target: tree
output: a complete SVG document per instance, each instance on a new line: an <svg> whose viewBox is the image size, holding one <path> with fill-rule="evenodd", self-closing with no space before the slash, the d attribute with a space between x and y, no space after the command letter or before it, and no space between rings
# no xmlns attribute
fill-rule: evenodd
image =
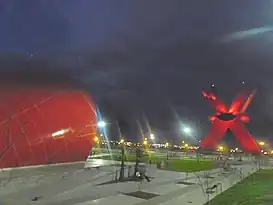
<svg viewBox="0 0 273 205"><path fill-rule="evenodd" d="M134 171L134 176L132 177L136 178L136 174L138 171L139 164L141 155L141 151L139 147L136 149L136 159Z"/></svg>
<svg viewBox="0 0 273 205"><path fill-rule="evenodd" d="M119 181L124 181L124 176L125 162L125 148L124 143L121 143L121 166L120 170Z"/></svg>

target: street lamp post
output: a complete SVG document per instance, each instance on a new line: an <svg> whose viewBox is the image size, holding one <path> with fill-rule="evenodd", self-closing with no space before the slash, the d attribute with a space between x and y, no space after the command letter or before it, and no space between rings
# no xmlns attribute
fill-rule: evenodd
<svg viewBox="0 0 273 205"><path fill-rule="evenodd" d="M101 120L97 122L97 132L98 136L94 137L96 138L94 139L97 144L102 141L104 136L105 130L104 130L106 126L107 125L105 121Z"/></svg>
<svg viewBox="0 0 273 205"><path fill-rule="evenodd" d="M183 129L182 130L185 136L189 136L191 134L192 130L191 131L190 127L183 127ZM187 150L188 144L185 144L185 146L184 146ZM188 152L189 151L185 150L186 155L187 157Z"/></svg>
<svg viewBox="0 0 273 205"><path fill-rule="evenodd" d="M183 136L185 136L183 140L184 141L186 141L186 137L188 137L192 132L191 128L189 127L183 127L181 130L183 134Z"/></svg>
<svg viewBox="0 0 273 205"><path fill-rule="evenodd" d="M125 164L124 166L125 160L125 151L124 140L121 140L121 144L120 142L121 146L121 167L120 172L119 181L124 181L124 174Z"/></svg>

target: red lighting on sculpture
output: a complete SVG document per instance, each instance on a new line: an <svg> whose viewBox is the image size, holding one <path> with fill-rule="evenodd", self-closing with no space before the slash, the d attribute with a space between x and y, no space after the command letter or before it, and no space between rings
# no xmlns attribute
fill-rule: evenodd
<svg viewBox="0 0 273 205"><path fill-rule="evenodd" d="M256 92L256 90L249 95L242 93L237 96L229 108L217 97L212 93L207 93L204 91L202 91L203 96L209 101L215 110L216 114L208 119L212 122L212 125L207 136L201 143L200 148L203 149L214 149L227 130L230 129L231 131L242 146L243 149L248 152L260 153L260 148L254 139L243 124L249 121L249 117L244 113L251 102Z"/></svg>
<svg viewBox="0 0 273 205"><path fill-rule="evenodd" d="M54 82L40 82L47 77L42 76L34 82L33 78L27 78L24 82L19 79L19 75L4 83L1 79L0 84L0 94L1 98L0 103L0 168L20 167L81 161L85 161L90 153L93 143L93 139L96 134L96 111L95 106L89 94L81 87L71 86L71 82L63 82L63 79L58 79Z"/></svg>

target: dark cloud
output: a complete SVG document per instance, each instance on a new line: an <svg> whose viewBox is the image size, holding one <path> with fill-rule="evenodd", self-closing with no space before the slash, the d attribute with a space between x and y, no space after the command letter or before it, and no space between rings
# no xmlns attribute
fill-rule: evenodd
<svg viewBox="0 0 273 205"><path fill-rule="evenodd" d="M271 59L260 54L267 51L268 48L263 48L262 38L258 39L250 44L249 40L225 45L219 44L209 41L175 41L171 44L163 46L156 46L151 42L131 41L127 49L123 50L116 49L114 53L107 51L92 55L88 59L90 68L99 68L98 71L86 68L85 73L90 73L90 75L85 75L85 80L95 87L100 88L98 93L94 88L94 95L99 96L99 101L107 111L106 113L122 113L123 117L133 123L142 111L146 112L153 126L164 128L164 130L172 129L174 120L170 111L170 103L176 107L182 119L185 118L189 121L197 121L199 125L204 126L208 125L207 119L207 115L211 114L207 104L200 95L200 91L202 87L208 88L212 83L216 84L217 89L219 94L227 103L231 103L233 97L242 89L252 89L256 87L259 89L258 94L249 110L254 119L254 123L249 125L258 132L261 128L265 134L268 129L268 123L264 124L259 121L262 120L272 121L272 117L268 114L264 107L269 107L271 103L268 99L267 95L271 93L268 89L273 74L269 67L272 65ZM242 88L241 82L243 79L246 83L245 88ZM98 75L98 73L105 73L105 77L103 74ZM95 62L91 59L95 56ZM110 81L111 87L107 86ZM118 56L113 59L112 56ZM258 59L256 55L260 55ZM205 133L200 132L201 135Z"/></svg>
<svg viewBox="0 0 273 205"><path fill-rule="evenodd" d="M269 1L257 2L256 0L219 2L215 0L209 1L143 1L101 1L97 4L87 1L66 1L65 5L59 1L53 5L26 0L20 8L13 3L6 7L5 12L2 17L9 18L4 25L4 31L0 43L3 48L18 47L33 51L34 57L24 61L19 66L6 56L1 59L7 67L36 68L38 72L46 69L65 73L84 82L90 89L94 98L101 108L102 112L112 121L119 120L122 125L122 129L130 135L135 135L139 133L136 120L143 122L142 115L145 114L153 127L161 133L167 133L171 136L178 136L177 129L177 120L174 116L172 110L174 108L183 121L201 128L198 132L199 137L204 136L203 127L208 127L207 117L211 112L207 104L200 95L201 88L209 88L212 83L216 85L217 93L229 104L239 90L243 89L240 81L245 80L245 89L258 88L258 93L253 103L249 108L249 112L253 118L252 124L248 125L256 132L265 135L270 132L270 125L273 120L273 116L268 111L272 106L271 92L272 82L272 33L266 33L221 44L221 39L227 34L272 24L272 17ZM23 18L13 15L18 12ZM29 11L31 4L33 11ZM21 33L18 38L16 33Z"/></svg>

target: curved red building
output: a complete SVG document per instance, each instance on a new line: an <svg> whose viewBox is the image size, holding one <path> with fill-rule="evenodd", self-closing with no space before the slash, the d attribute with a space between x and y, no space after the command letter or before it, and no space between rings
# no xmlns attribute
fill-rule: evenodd
<svg viewBox="0 0 273 205"><path fill-rule="evenodd" d="M42 75L38 78L34 75L27 75L23 77L17 75L10 78L3 83L0 78L1 83L0 86L0 168L40 165L79 161L86 160L92 148L92 140L96 132L96 111L95 106L87 91L79 86L75 86L70 82L59 77L53 81L41 79L50 78Z"/></svg>

